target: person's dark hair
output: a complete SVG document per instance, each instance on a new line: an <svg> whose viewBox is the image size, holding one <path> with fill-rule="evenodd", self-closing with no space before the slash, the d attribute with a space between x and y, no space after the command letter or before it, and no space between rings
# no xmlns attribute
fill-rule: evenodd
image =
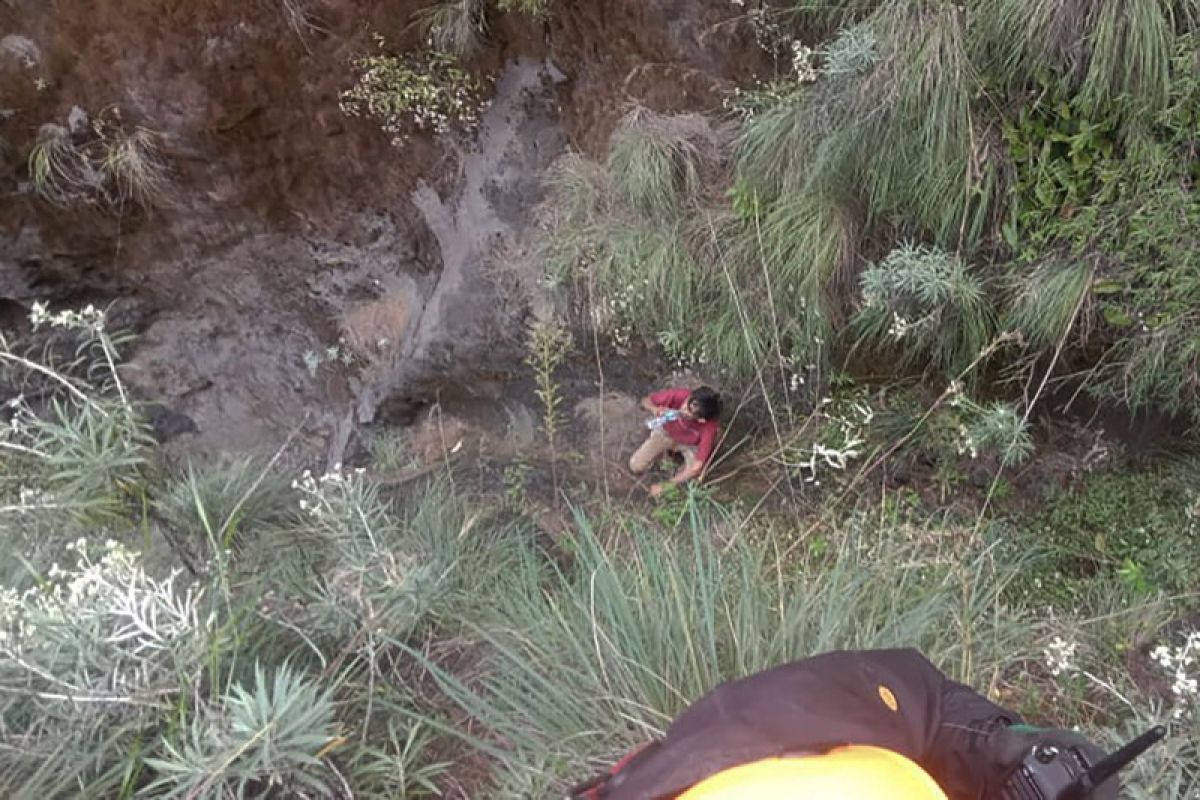
<svg viewBox="0 0 1200 800"><path fill-rule="evenodd" d="M721 413L721 400L719 394L709 386L702 386L693 390L690 395L689 400L696 404L698 416L705 420L715 420L719 418Z"/></svg>

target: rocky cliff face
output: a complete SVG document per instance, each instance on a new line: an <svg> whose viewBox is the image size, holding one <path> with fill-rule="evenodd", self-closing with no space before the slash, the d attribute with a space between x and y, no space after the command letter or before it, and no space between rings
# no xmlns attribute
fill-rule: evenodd
<svg viewBox="0 0 1200 800"><path fill-rule="evenodd" d="M405 414L441 386L461 382L499 392L518 359L523 300L498 290L490 264L523 236L546 169L568 147L597 151L631 102L666 111L718 108L720 91L761 66L739 7L724 0L588 0L556 3L546 21L488 10L486 45L466 66L485 78L489 102L473 135L412 136L398 147L370 121L346 117L338 97L354 80L349 60L372 49L376 33L397 50L419 46L412 15L429 2L406 0L9 0L0 9L0 325L16 328L29 304L111 303L114 319L139 331L130 377L146 397L161 401L196 423L186 446L211 451L272 446L297 425L309 446L337 454L356 425ZM65 141L82 147L106 130L148 131L167 171L153 202L81 181L67 196L41 197L30 154L38 142Z"/></svg>

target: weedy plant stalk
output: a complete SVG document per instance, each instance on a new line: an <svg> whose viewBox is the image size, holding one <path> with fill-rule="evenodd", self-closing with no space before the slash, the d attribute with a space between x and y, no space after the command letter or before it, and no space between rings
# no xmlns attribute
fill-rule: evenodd
<svg viewBox="0 0 1200 800"><path fill-rule="evenodd" d="M553 375L569 352L573 344L571 334L559 321L551 319L536 322L531 326L528 337L526 363L533 370L536 387L535 392L542 405L542 427L547 439L553 484L557 501L559 486L557 466L557 438L562 419L560 410L563 400L561 389Z"/></svg>

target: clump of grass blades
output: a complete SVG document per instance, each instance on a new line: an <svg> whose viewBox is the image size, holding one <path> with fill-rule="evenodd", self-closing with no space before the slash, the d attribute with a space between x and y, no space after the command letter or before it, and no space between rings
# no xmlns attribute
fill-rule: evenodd
<svg viewBox="0 0 1200 800"><path fill-rule="evenodd" d="M848 647L918 646L947 671L966 681L982 676L1021 650L1019 614L1002 619L995 613L999 591L1012 574L995 571L986 557L962 561L920 557L886 533L850 527L827 568L808 572L780 558L781 544L764 531L720 549L713 543L708 521L695 505L689 506L690 532L673 539L634 523L622 532L629 546L618 554L603 547L602 537L581 518L570 568L548 566L542 555L531 549L495 595L495 612L476 627L491 652L482 677L471 687L434 668L445 691L480 723L508 744L504 754L473 740L502 760L503 789L537 787L542 797L586 771L588 763L608 764L632 744L659 734L676 712L723 680L822 651Z"/></svg>
<svg viewBox="0 0 1200 800"><path fill-rule="evenodd" d="M695 114L672 116L660 115L639 107L628 114L611 140L607 166L617 196L636 211L655 217L667 216L674 212L683 199L694 194L700 188L701 178L706 166L716 161L719 148L718 138L706 118Z"/></svg>
<svg viewBox="0 0 1200 800"><path fill-rule="evenodd" d="M430 45L437 50L461 57L469 55L478 49L486 32L485 6L483 0L440 0L416 13L416 24Z"/></svg>
<svg viewBox="0 0 1200 800"><path fill-rule="evenodd" d="M861 229L856 214L838 199L819 192L798 191L785 194L762 217L746 225L740 236L734 239L737 256L746 272L753 270L763 274L784 290L785 296L803 300L809 311L825 308L833 318L839 317L844 301L843 295L854 266Z"/></svg>
<svg viewBox="0 0 1200 800"><path fill-rule="evenodd" d="M941 250L906 243L892 252L881 262L865 271L861 279L863 303L851 325L859 340L877 349L895 354L903 369L925 364L946 378L954 378L984 351L995 332L994 313L981 283L962 259Z"/></svg>
<svg viewBox="0 0 1200 800"><path fill-rule="evenodd" d="M847 27L872 12L881 4L881 0L795 0L790 3L790 12L799 27L808 32L829 35Z"/></svg>
<svg viewBox="0 0 1200 800"><path fill-rule="evenodd" d="M536 19L544 18L549 14L553 0L497 0L496 5L501 11L514 11L528 15Z"/></svg>
<svg viewBox="0 0 1200 800"><path fill-rule="evenodd" d="M978 206L992 196L972 191L982 178L972 170L974 148L969 109L975 78L967 54L964 16L947 4L918 0L881 5L856 28L843 32L829 48L831 68L813 87L797 92L779 106L750 119L739 140L738 172L763 190L767 199L794 192L815 194L813 202L830 203L847 186L861 186L857 199L869 212L868 221L894 216L920 227L948 246L980 226L967 222L988 214Z"/></svg>
<svg viewBox="0 0 1200 800"><path fill-rule="evenodd" d="M1154 329L1126 335L1117 340L1105 355L1096 370L1096 376L1089 388L1095 395L1115 397L1136 411L1156 407L1172 413L1186 412L1194 417L1196 413L1194 399L1200 391L1200 336L1196 333L1200 324L1200 316L1193 312L1181 315Z"/></svg>
<svg viewBox="0 0 1200 800"><path fill-rule="evenodd" d="M162 158L156 133L139 126L130 133L119 131L103 141L104 154L100 164L100 170L112 184L117 202L123 204L129 202L137 203L146 209L161 205L168 200L170 183L166 163Z"/></svg>
<svg viewBox="0 0 1200 800"><path fill-rule="evenodd" d="M168 795L217 800L232 796L242 797L255 787L266 785L281 787L284 792L331 794L335 784L332 770L316 755L336 739L332 697L285 662L270 675L262 666L256 664L252 686L233 685L216 703L192 710L191 723L177 736L163 743L163 756L146 760L157 776L147 790L164 792Z"/></svg>
<svg viewBox="0 0 1200 800"><path fill-rule="evenodd" d="M35 191L46 200L59 205L64 205L85 194L99 183L99 177L91 168L85 153L73 144L68 130L60 126L49 124L39 130L37 141L30 152L28 160L28 171Z"/></svg>
<svg viewBox="0 0 1200 800"><path fill-rule="evenodd" d="M28 169L32 184L39 195L58 205L77 203L102 203L121 206L131 201L147 209L167 202L170 196L170 181L167 166L159 145L159 135L141 125L126 131L117 109L104 111L92 124L92 135L84 141L58 124L43 125L28 160Z"/></svg>
<svg viewBox="0 0 1200 800"><path fill-rule="evenodd" d="M881 59L861 85L866 92L859 109L861 144L853 150L860 156L869 155L867 163L861 163L857 174L863 179L870 212L877 214L905 214L934 234L939 243L954 243L969 212L971 177L969 170L972 150L969 102L974 86L973 69L967 57L964 14L947 4L916 1L883 5L868 21L881 43ZM871 114L873 105L882 113Z"/></svg>
<svg viewBox="0 0 1200 800"><path fill-rule="evenodd" d="M1084 259L1070 264L1063 264L1050 261L1038 265L1016 281L1014 298L1006 317L1007 326L1022 333L1027 343L1036 348L1052 347L1062 341L1077 316L1085 295L1091 288L1094 271Z"/></svg>
<svg viewBox="0 0 1200 800"><path fill-rule="evenodd" d="M280 524L296 513L295 503L286 480L269 465L249 457L235 459L228 463L197 467L189 463L184 473L168 481L154 501L155 507L165 522L195 545L206 545L214 553L230 546L241 531L254 533Z"/></svg>
<svg viewBox="0 0 1200 800"><path fill-rule="evenodd" d="M1093 113L1103 111L1114 103L1130 104L1137 111L1153 113L1163 107L1169 92L1169 70L1175 39L1172 5L1148 0L988 0L978 9L978 34L975 45L989 72L1011 87L1022 88L1033 85L1046 74L1066 82L1068 91L1079 91L1083 110ZM1184 19L1197 6L1190 0L1178 5Z"/></svg>

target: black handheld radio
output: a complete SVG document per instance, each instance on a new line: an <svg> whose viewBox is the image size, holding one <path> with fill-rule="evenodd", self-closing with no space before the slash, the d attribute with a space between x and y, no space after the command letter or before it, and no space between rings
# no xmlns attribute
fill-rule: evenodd
<svg viewBox="0 0 1200 800"><path fill-rule="evenodd" d="M1072 746L1062 747L1049 744L1034 745L1005 785L1002 797L1006 800L1089 800L1092 791L1111 778L1149 748L1165 737L1166 729L1160 725L1134 739L1116 751L1092 763L1087 754Z"/></svg>

